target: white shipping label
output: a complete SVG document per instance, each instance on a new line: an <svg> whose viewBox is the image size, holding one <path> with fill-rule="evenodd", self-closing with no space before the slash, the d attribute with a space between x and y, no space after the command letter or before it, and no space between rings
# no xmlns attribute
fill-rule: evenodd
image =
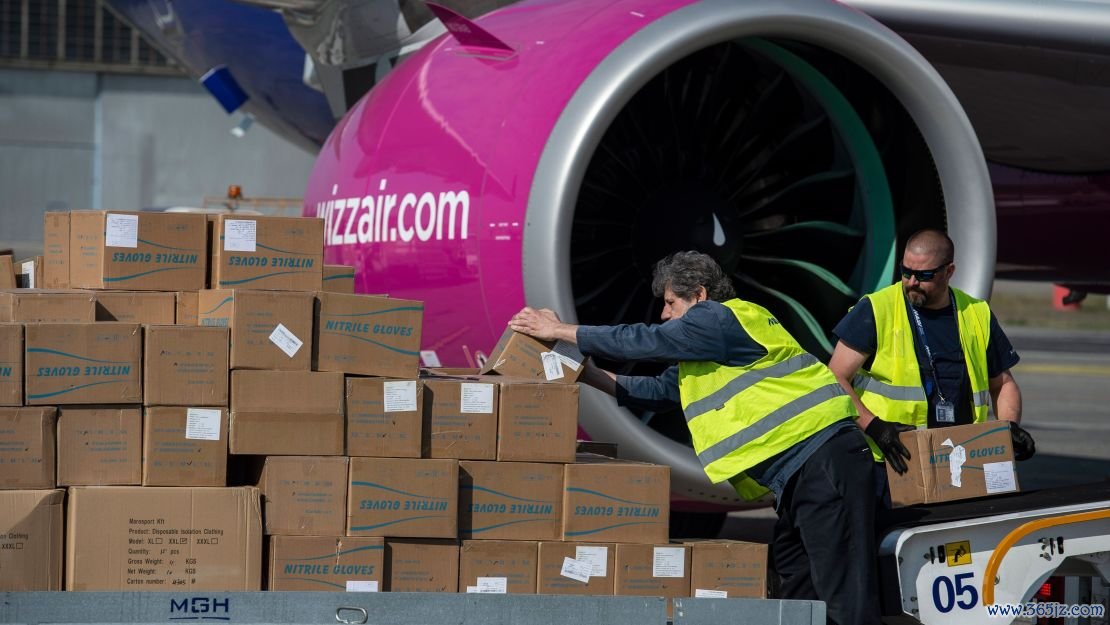
<svg viewBox="0 0 1110 625"><path fill-rule="evenodd" d="M193 408L187 408L186 440L204 440L219 441L221 437L221 410L217 409Z"/></svg>
<svg viewBox="0 0 1110 625"><path fill-rule="evenodd" d="M434 350L420 350L420 356L423 366L437 368L442 366L437 354Z"/></svg>
<svg viewBox="0 0 1110 625"><path fill-rule="evenodd" d="M662 578L681 578L685 576L684 566L685 564L685 549L681 547L655 547L653 553L653 577Z"/></svg>
<svg viewBox="0 0 1110 625"><path fill-rule="evenodd" d="M269 340L285 353L289 358L293 358L302 346L303 342L283 325L279 323L270 335Z"/></svg>
<svg viewBox="0 0 1110 625"><path fill-rule="evenodd" d="M576 552L575 559L581 562L586 562L591 566L590 577L607 577L607 567L608 547L604 546L576 546Z"/></svg>
<svg viewBox="0 0 1110 625"><path fill-rule="evenodd" d="M397 381L391 382L387 381L383 383L383 394L384 412L412 412L417 410L416 385L416 381Z"/></svg>
<svg viewBox="0 0 1110 625"><path fill-rule="evenodd" d="M494 409L493 404L493 395L494 385L486 383L462 383L460 394L460 409L462 413L475 413L492 414Z"/></svg>
<svg viewBox="0 0 1110 625"><path fill-rule="evenodd" d="M137 248L138 238L138 215L107 214L105 232L105 246L112 247Z"/></svg>
<svg viewBox="0 0 1110 625"><path fill-rule="evenodd" d="M346 592L379 592L378 581L374 580L346 580Z"/></svg>
<svg viewBox="0 0 1110 625"><path fill-rule="evenodd" d="M478 587L476 586L467 586L466 591L467 594L478 593Z"/></svg>
<svg viewBox="0 0 1110 625"><path fill-rule="evenodd" d="M26 288L37 288L34 281L35 275L35 261L26 261L22 263L21 273L26 276Z"/></svg>
<svg viewBox="0 0 1110 625"><path fill-rule="evenodd" d="M588 583L590 578L591 564L567 557L565 557L560 574L565 577L584 583Z"/></svg>
<svg viewBox="0 0 1110 625"><path fill-rule="evenodd" d="M983 468L986 491L991 494L1011 492L1016 491L1017 487L1013 461L1003 461L1005 462L988 463L984 463Z"/></svg>
<svg viewBox="0 0 1110 625"><path fill-rule="evenodd" d="M224 220L224 242L223 247L224 251L231 251L256 252L257 222L254 220Z"/></svg>
<svg viewBox="0 0 1110 625"><path fill-rule="evenodd" d="M483 594L507 594L507 578L503 577L478 577L477 580L476 592Z"/></svg>
<svg viewBox="0 0 1110 625"><path fill-rule="evenodd" d="M561 361L556 353L552 352L543 352L540 354L544 370L545 378L549 381L560 379L564 377Z"/></svg>
<svg viewBox="0 0 1110 625"><path fill-rule="evenodd" d="M553 352L557 354L562 362L567 366L574 371L578 370L585 358L574 344L561 340L556 342L553 348Z"/></svg>
<svg viewBox="0 0 1110 625"><path fill-rule="evenodd" d="M728 595L727 591L719 590L699 589L695 589L695 598L727 598Z"/></svg>

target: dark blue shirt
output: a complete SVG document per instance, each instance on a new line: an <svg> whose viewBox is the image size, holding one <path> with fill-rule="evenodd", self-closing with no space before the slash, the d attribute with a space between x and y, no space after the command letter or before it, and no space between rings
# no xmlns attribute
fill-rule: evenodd
<svg viewBox="0 0 1110 625"><path fill-rule="evenodd" d="M936 422L936 406L941 394L956 406L955 425L970 424L974 421L970 381L963 355L954 308L950 305L940 309L917 308L936 368L936 378L939 382L939 393L910 305L907 299L907 313L924 389L929 400L928 427L943 427L953 424ZM864 296L835 327L834 334L848 346L869 356L863 368L870 369L877 346L875 322L871 301ZM986 356L988 377L993 378L1003 373L1018 363L1019 357L992 312L990 322L990 333Z"/></svg>
<svg viewBox="0 0 1110 625"><path fill-rule="evenodd" d="M710 361L732 366L749 366L767 355L767 350L745 331L733 312L719 302L705 301L690 307L682 317L656 325L637 324L609 326L579 326L576 336L579 350L585 355L625 361L644 360L661 362ZM616 376L616 396L619 405L656 411L680 407L677 366L671 366L658 376ZM856 427L851 418L827 428L745 473L774 492L780 499L787 482L817 448L843 427Z"/></svg>

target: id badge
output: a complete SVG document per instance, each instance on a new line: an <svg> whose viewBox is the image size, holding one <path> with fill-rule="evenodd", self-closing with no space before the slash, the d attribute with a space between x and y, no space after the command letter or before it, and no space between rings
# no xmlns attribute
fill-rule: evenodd
<svg viewBox="0 0 1110 625"><path fill-rule="evenodd" d="M936 405L936 421L939 423L955 423L955 412L954 405L950 402L946 400L940 400Z"/></svg>

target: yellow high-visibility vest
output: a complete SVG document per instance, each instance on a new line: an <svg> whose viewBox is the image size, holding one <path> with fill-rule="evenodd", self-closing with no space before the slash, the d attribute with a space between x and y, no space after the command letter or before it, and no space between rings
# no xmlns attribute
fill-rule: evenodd
<svg viewBox="0 0 1110 625"><path fill-rule="evenodd" d="M721 303L733 312L743 329L768 352L763 358L747 366L731 366L714 362L680 362L679 367L680 399L696 453L707 475L714 483L729 480L741 495L750 500L766 494L767 490L746 476L743 472L805 440L833 423L857 415L854 406L829 369L812 355L805 351L766 309L738 298Z"/></svg>
<svg viewBox="0 0 1110 625"><path fill-rule="evenodd" d="M874 316L877 344L871 369L861 371L853 380L853 386L865 406L882 420L922 427L928 423L928 403L922 384L921 374L914 345L915 328L907 312L904 292L899 282L867 296L871 303ZM974 423L987 420L990 397L986 355L990 330L990 310L986 302L976 299L952 287L960 342L971 384Z"/></svg>

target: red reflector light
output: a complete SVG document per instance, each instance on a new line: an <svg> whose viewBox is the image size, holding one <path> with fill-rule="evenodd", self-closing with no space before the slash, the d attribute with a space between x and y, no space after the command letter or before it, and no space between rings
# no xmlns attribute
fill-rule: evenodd
<svg viewBox="0 0 1110 625"><path fill-rule="evenodd" d="M1051 596L1053 591L1052 584L1046 581L1040 588L1036 595L1040 597L1044 597L1046 598Z"/></svg>

